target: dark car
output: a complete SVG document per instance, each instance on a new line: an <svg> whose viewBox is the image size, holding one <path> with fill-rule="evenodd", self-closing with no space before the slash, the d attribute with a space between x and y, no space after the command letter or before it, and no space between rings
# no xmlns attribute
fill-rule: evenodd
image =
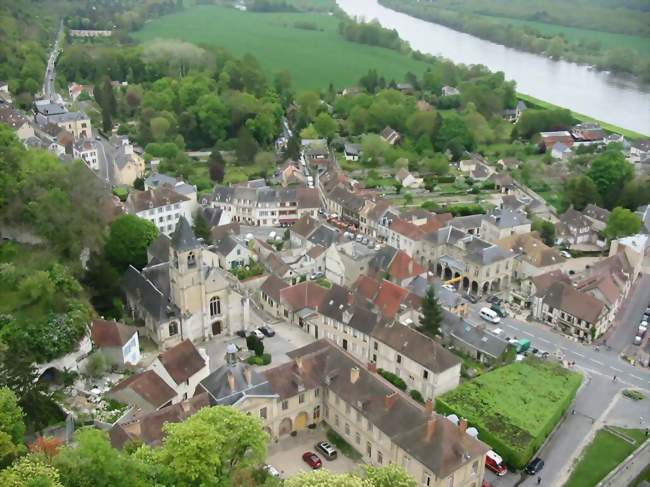
<svg viewBox="0 0 650 487"><path fill-rule="evenodd" d="M478 302L478 298L476 296L469 293L465 293L464 296L465 299L471 303L474 304Z"/></svg>
<svg viewBox="0 0 650 487"><path fill-rule="evenodd" d="M311 452L305 452L302 457L303 461L304 461L313 469L317 469L322 467L322 462L318 456L315 453Z"/></svg>
<svg viewBox="0 0 650 487"><path fill-rule="evenodd" d="M265 324L258 328L266 337L272 337L275 335L275 331L269 325Z"/></svg>
<svg viewBox="0 0 650 487"><path fill-rule="evenodd" d="M246 331L240 329L235 332L236 335L242 338L246 338Z"/></svg>
<svg viewBox="0 0 650 487"><path fill-rule="evenodd" d="M542 470L544 465L544 461L540 458L536 456L525 468L525 472L530 475L534 475L541 471Z"/></svg>
<svg viewBox="0 0 650 487"><path fill-rule="evenodd" d="M502 300L499 297L494 295L491 295L487 297L486 301L489 303L497 305L501 304Z"/></svg>
<svg viewBox="0 0 650 487"><path fill-rule="evenodd" d="M507 317L507 314L499 304L492 304L490 308L493 311L500 317L503 318Z"/></svg>

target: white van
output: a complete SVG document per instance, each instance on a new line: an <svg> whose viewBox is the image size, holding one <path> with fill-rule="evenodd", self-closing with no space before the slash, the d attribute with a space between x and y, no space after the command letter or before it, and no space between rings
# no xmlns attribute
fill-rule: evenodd
<svg viewBox="0 0 650 487"><path fill-rule="evenodd" d="M496 324L500 322L500 318L497 313L489 308L485 307L482 307L479 313L481 317L482 318L487 321Z"/></svg>

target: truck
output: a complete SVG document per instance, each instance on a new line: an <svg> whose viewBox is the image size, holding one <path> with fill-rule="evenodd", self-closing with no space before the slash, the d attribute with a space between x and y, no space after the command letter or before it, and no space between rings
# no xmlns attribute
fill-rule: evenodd
<svg viewBox="0 0 650 487"><path fill-rule="evenodd" d="M530 348L531 344L530 340L526 339L512 339L508 342L516 348L516 353L518 354L522 354L528 350Z"/></svg>

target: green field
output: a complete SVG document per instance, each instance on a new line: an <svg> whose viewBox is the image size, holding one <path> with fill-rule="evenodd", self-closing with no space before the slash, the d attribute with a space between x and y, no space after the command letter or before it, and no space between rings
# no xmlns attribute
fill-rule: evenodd
<svg viewBox="0 0 650 487"><path fill-rule="evenodd" d="M501 23L504 25L510 24L516 27L529 27L547 35L563 35L568 41L576 43L582 40L599 42L604 49L621 48L629 48L635 50L641 55L646 56L650 50L650 39L639 36L606 32L534 21L487 15L481 15L483 18Z"/></svg>
<svg viewBox="0 0 650 487"><path fill-rule="evenodd" d="M331 81L337 87L353 86L370 68L374 68L387 79L403 80L408 71L420 74L426 69L427 64L388 49L349 42L340 37L337 31L339 21L336 17L315 13L254 13L213 6L197 6L178 13L161 17L146 24L142 30L133 35L139 39L145 41L157 38L175 38L194 43L222 46L237 55L253 54L268 72L274 73L287 68L291 72L295 86L300 89L313 88L326 88ZM307 30L294 27L296 22L309 22L317 25L319 30Z"/></svg>
<svg viewBox="0 0 650 487"><path fill-rule="evenodd" d="M599 430L594 439L587 447L581 459L575 468L565 487L593 487L646 440L644 430L617 428L622 434L634 440L634 445L606 430Z"/></svg>
<svg viewBox="0 0 650 487"><path fill-rule="evenodd" d="M507 464L516 468L522 468L530 459L556 425L571 402L581 382L581 376L549 361L527 360L499 368L463 384L456 389L436 399L436 410L445 414L452 412L458 416L467 418L469 423L479 429L479 438L488 444L503 457Z"/></svg>

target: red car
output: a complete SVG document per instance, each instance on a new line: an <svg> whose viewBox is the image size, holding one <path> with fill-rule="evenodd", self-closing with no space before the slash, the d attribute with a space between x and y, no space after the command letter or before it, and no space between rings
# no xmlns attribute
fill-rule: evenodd
<svg viewBox="0 0 650 487"><path fill-rule="evenodd" d="M320 459L315 453L311 452L305 452L302 457L305 462L313 469L317 469L322 467L322 463Z"/></svg>
<svg viewBox="0 0 650 487"><path fill-rule="evenodd" d="M492 485L489 481L485 480L483 480L482 485L482 487L492 487Z"/></svg>

